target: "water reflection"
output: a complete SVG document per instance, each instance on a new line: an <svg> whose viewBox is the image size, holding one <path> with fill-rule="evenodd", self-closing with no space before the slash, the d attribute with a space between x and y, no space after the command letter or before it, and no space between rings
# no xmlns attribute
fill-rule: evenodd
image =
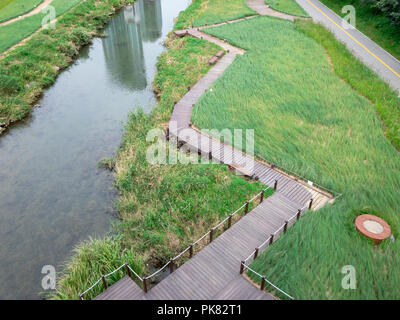
<svg viewBox="0 0 400 320"><path fill-rule="evenodd" d="M122 122L126 120L127 114L139 106L149 113L156 103L151 85L156 69L157 57L163 52L162 40L173 27L173 19L189 4L191 0L137 0L135 5L114 17L105 31L109 38L94 40L92 45L82 50L80 59L59 77L54 85L46 91L40 103L42 107L35 110L25 121L18 124L0 138L0 299L13 299L38 298L41 290L42 269L44 265L55 265L60 272L60 265L70 254L73 246L90 235L103 234L109 230L113 210L112 205L116 192L112 185L113 178L111 174L96 167L102 157L112 157L121 140Z"/></svg>
<svg viewBox="0 0 400 320"><path fill-rule="evenodd" d="M144 61L142 38L139 11L137 7L140 3L135 3L135 6L129 6L123 10L123 14L120 14L111 21L107 30L107 36L103 41L103 48L106 59L107 68L110 74L120 85L124 86L128 89L135 89L142 90L147 86L146 71Z"/></svg>
<svg viewBox="0 0 400 320"><path fill-rule="evenodd" d="M162 16L160 0L140 0L137 2L140 12L142 21L142 25L144 26L142 35L143 37L143 41L147 41L154 42L161 36L162 22Z"/></svg>

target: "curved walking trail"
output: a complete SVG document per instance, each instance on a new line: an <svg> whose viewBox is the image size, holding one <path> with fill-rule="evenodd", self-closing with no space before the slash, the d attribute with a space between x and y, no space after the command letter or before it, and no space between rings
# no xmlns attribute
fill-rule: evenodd
<svg viewBox="0 0 400 320"><path fill-rule="evenodd" d="M42 8L43 9L53 2L53 0L45 0L35 8L29 12L25 14L19 16L15 18L13 18L4 22L0 23L0 27L3 26L10 24L16 21L21 20L25 18L36 14L41 12Z"/></svg>
<svg viewBox="0 0 400 320"><path fill-rule="evenodd" d="M182 300L205 299L238 300L270 300L276 297L256 287L242 276L240 271L245 271L248 261L253 259L255 247L258 254L281 235L290 226L306 212L310 205L315 210L334 200L332 196L280 171L269 165L241 152L230 145L208 136L192 126L190 120L193 106L201 96L223 73L234 60L236 56L244 54L244 50L233 46L224 41L202 32L200 27L186 30L174 31L177 36L191 36L212 42L224 49L226 53L215 65L174 107L169 126L169 139L188 148L208 157L214 161L226 164L247 175L255 177L268 187L278 186L274 194L265 200L261 197L260 204L214 240L193 257L146 293L130 278L129 274L95 298L97 300L134 300L138 299L151 300L155 299L166 300L173 299ZM258 0L249 0L248 5L257 4L257 11L262 14L270 14ZM227 22L232 23L253 18L249 17ZM241 270L241 262L245 263ZM150 280L149 276L144 280Z"/></svg>
<svg viewBox="0 0 400 320"><path fill-rule="evenodd" d="M348 24L338 15L318 0L296 0L299 5L312 17L314 21L321 23L333 33L337 39L344 43L351 52L364 63L382 77L389 85L400 93L400 61L398 60L361 32Z"/></svg>

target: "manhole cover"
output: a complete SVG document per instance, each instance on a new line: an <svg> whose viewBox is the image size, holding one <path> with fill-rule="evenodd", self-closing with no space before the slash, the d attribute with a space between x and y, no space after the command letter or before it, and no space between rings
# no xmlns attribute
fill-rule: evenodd
<svg viewBox="0 0 400 320"><path fill-rule="evenodd" d="M391 230L389 225L382 219L376 216L368 214L364 214L357 217L355 221L355 225L357 230L362 234L371 239L377 244L391 235Z"/></svg>

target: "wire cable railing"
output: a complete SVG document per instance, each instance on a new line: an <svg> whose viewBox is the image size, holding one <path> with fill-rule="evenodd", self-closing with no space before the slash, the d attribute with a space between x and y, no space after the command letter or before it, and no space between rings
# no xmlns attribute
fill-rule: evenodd
<svg viewBox="0 0 400 320"><path fill-rule="evenodd" d="M226 225L226 230L230 228L233 225L235 216L244 209L244 215L249 214L250 204L260 198L259 204L263 202L265 197L265 192L273 188L267 187L263 189L251 199L247 201L239 208L224 219L197 240L184 249L183 251L173 258L172 258L164 265L159 269L147 277L141 277L126 263L122 265L113 271L105 275L103 275L89 288L80 294L80 299L84 301L84 295L95 288L101 281L105 291L108 287L106 279L120 270L125 266L126 273L131 279L133 274L142 285L142 288L145 293L149 290L149 280L155 277L169 267L170 273L172 273L177 266L176 261L184 256L185 253L189 252L189 260L194 256L194 247L206 238L209 237L209 244L214 240L216 233L221 227ZM276 191L276 184L275 189Z"/></svg>
<svg viewBox="0 0 400 320"><path fill-rule="evenodd" d="M275 241L276 241L279 235L287 232L289 226L293 225L297 221L300 219L307 209L311 209L312 203L312 198L309 203L300 209L293 215L287 220L276 230L262 243L251 252L249 256L245 259L241 261L240 266L240 274L247 270L258 276L261 280L260 289L264 291L265 283L267 283L287 297L292 300L294 300L294 298L279 288L269 281L265 277L249 267L249 264L256 259L263 252Z"/></svg>

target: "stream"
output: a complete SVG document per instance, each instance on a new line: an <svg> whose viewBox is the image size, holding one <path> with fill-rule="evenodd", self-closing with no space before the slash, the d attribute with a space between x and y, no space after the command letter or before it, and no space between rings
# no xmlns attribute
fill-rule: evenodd
<svg viewBox="0 0 400 320"><path fill-rule="evenodd" d="M157 57L164 51L163 41L174 26L174 18L190 4L191 0L137 0L133 6L126 7L113 17L105 30L107 37L103 39L96 38L90 46L83 48L76 62L60 74L55 84L45 92L39 103L40 108L35 108L29 117L15 125L0 137L0 299L39 299L44 297L42 285L42 267L46 265L54 266L57 272L61 272L63 263L73 254L72 249L80 242L90 237L101 237L111 230L111 221L117 216L113 204L119 194L113 185L113 173L98 167L99 159L113 157L120 144L123 131L123 125L129 112L134 112L139 106L147 113L155 107L157 101L152 90L152 83L156 70Z"/></svg>

